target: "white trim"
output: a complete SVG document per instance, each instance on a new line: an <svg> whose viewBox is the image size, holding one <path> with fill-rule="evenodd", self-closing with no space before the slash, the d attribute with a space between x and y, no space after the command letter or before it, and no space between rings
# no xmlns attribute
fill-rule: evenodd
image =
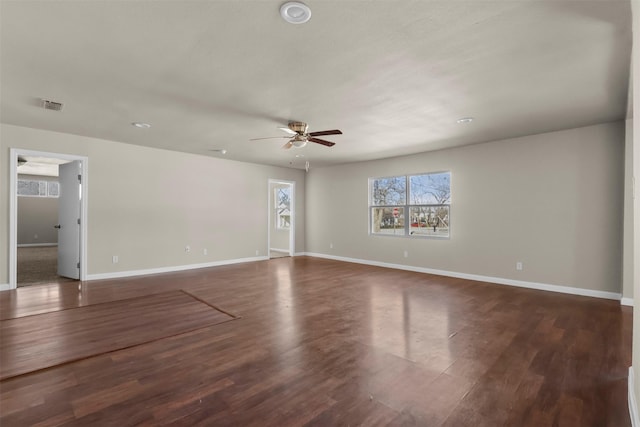
<svg viewBox="0 0 640 427"><path fill-rule="evenodd" d="M271 251L282 252L286 253L290 253L291 252L287 249L270 248L268 249Z"/></svg>
<svg viewBox="0 0 640 427"><path fill-rule="evenodd" d="M87 276L87 281L96 280L111 279L146 275L166 273L203 268L242 263L268 260L269 256L259 256L257 257L253 257L218 261L196 264L192 264L168 267L164 267L141 270L125 271L91 274Z"/></svg>
<svg viewBox="0 0 640 427"><path fill-rule="evenodd" d="M10 174L9 181L10 185L9 204L9 288L14 290L17 286L17 191L17 160L19 156L26 156L47 157L81 162L82 174L81 212L80 239L80 281L87 280L88 272L88 252L87 248L88 236L87 217L88 219L88 184L89 180L88 165L89 161L88 157L75 155L14 148L10 148Z"/></svg>
<svg viewBox="0 0 640 427"><path fill-rule="evenodd" d="M18 154L15 149L10 149L10 156L9 160L10 164L9 183L9 269L9 288L14 290L17 286L17 177L17 162Z"/></svg>
<svg viewBox="0 0 640 427"><path fill-rule="evenodd" d="M456 272L397 264L359 259L329 255L317 253L305 253L305 255L315 257L375 266L438 275L492 283L546 291L608 299L617 300L621 300L621 294L610 292L585 289L541 283L523 281L503 278Z"/></svg>
<svg viewBox="0 0 640 427"><path fill-rule="evenodd" d="M12 290L10 289L12 289L10 285L8 283L6 284L0 284L0 291Z"/></svg>
<svg viewBox="0 0 640 427"><path fill-rule="evenodd" d="M633 367L629 367L628 382L628 401L629 411L632 427L640 427L640 419L638 415L637 401L635 396L634 381L634 371Z"/></svg>
<svg viewBox="0 0 640 427"><path fill-rule="evenodd" d="M58 246L58 244L56 243L34 243L32 244L18 244L17 247L49 247Z"/></svg>
<svg viewBox="0 0 640 427"><path fill-rule="evenodd" d="M632 298L623 297L620 301L621 305L633 307L634 305L634 299Z"/></svg>

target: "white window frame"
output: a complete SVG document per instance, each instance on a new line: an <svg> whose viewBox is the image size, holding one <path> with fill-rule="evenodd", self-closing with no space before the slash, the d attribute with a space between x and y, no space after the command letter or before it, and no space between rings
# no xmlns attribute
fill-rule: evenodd
<svg viewBox="0 0 640 427"><path fill-rule="evenodd" d="M28 197L51 198L59 198L59 181L46 180L28 179L18 178L17 181L18 186L17 193L17 197ZM19 189L19 182L33 182L38 183L39 189L39 194L20 194ZM51 187L53 183L57 186L58 190L57 194L51 194Z"/></svg>
<svg viewBox="0 0 640 427"><path fill-rule="evenodd" d="M410 201L411 189L410 185L411 177L428 175L449 174L449 191L451 194L451 171L445 170L444 171L430 172L401 175L394 175L369 178L368 193L368 234L372 236L395 237L447 240L451 238L451 195L448 203L438 204L412 204ZM431 208L436 209L446 207L448 215L447 220L448 220L447 227L448 231L447 235L432 235L412 234L411 229L411 208ZM391 179L393 178L404 178L405 182L405 186L404 203L393 205L374 205L373 186L375 181L385 179ZM398 233L382 233L373 231L374 221L373 209L381 209L387 209L399 208L402 212L401 216L403 220L403 226L395 229Z"/></svg>

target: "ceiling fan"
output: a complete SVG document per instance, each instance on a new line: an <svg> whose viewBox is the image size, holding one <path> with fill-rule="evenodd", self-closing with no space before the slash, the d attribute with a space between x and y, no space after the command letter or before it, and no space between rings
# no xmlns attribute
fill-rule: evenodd
<svg viewBox="0 0 640 427"><path fill-rule="evenodd" d="M291 138L282 148L287 149L294 147L300 148L306 146L307 142L314 142L331 148L335 143L323 139L317 138L317 136L334 135L342 134L341 130L331 130L312 132L307 132L308 128L307 123L301 122L290 122L287 127L280 127L278 128L289 134L285 136L260 138L249 139L252 140L258 140L280 138Z"/></svg>

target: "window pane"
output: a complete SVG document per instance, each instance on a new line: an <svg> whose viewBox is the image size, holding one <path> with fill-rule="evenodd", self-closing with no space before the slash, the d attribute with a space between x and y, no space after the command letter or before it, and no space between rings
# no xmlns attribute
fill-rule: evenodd
<svg viewBox="0 0 640 427"><path fill-rule="evenodd" d="M380 234L401 235L405 235L404 226L404 207L389 207L381 208L376 207L371 208L372 228L372 233Z"/></svg>
<svg viewBox="0 0 640 427"><path fill-rule="evenodd" d="M40 181L24 180L18 180L17 194L25 196L40 196Z"/></svg>
<svg viewBox="0 0 640 427"><path fill-rule="evenodd" d="M276 215L276 227L279 229L286 229L290 228L290 222L291 218L290 205L291 201L290 192L290 187L286 187L276 188L275 191Z"/></svg>
<svg viewBox="0 0 640 427"><path fill-rule="evenodd" d="M278 217L278 221L277 228L282 229L286 229L290 228L290 215L281 215Z"/></svg>
<svg viewBox="0 0 640 427"><path fill-rule="evenodd" d="M451 194L450 187L450 172L442 172L444 173L429 174L410 176L410 204L446 204L450 203Z"/></svg>
<svg viewBox="0 0 640 427"><path fill-rule="evenodd" d="M377 178L372 180L372 205L376 206L387 205L404 205L406 202L406 178L402 176L400 177Z"/></svg>
<svg viewBox="0 0 640 427"><path fill-rule="evenodd" d="M290 189L289 187L285 187L283 188L276 188L276 205L280 208L285 208L289 209L290 207Z"/></svg>
<svg viewBox="0 0 640 427"><path fill-rule="evenodd" d="M58 197L59 195L59 184L60 183L52 181L48 182L48 196L51 197Z"/></svg>
<svg viewBox="0 0 640 427"><path fill-rule="evenodd" d="M410 234L417 236L428 236L449 237L449 206L444 206L419 206L410 208Z"/></svg>

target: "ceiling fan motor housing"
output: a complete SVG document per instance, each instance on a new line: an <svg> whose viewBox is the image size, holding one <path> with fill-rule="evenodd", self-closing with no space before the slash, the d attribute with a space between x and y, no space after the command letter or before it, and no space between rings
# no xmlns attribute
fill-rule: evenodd
<svg viewBox="0 0 640 427"><path fill-rule="evenodd" d="M290 122L289 124L289 128L297 133L302 135L307 133L308 126L307 123L301 122Z"/></svg>

